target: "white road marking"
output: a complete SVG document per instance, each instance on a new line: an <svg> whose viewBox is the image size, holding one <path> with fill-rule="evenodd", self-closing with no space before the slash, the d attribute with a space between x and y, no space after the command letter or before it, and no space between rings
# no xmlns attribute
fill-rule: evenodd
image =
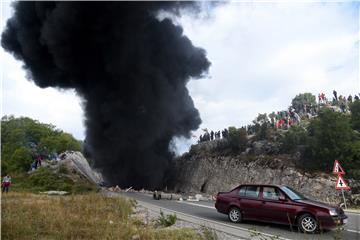
<svg viewBox="0 0 360 240"><path fill-rule="evenodd" d="M356 233L360 233L360 231L349 229L344 229L347 231Z"/></svg>
<svg viewBox="0 0 360 240"><path fill-rule="evenodd" d="M178 203L182 203L190 205L198 206L211 209L215 209L215 207L211 206L204 205L200 204L193 203L184 201L177 201Z"/></svg>
<svg viewBox="0 0 360 240"><path fill-rule="evenodd" d="M180 212L167 208L162 207L145 202L139 201L137 202L141 205L142 204L145 208L147 204L148 205L161 209L166 210L170 212L176 213L177 215L181 215L196 219L202 220L202 221L220 225L235 229L241 230L247 232L247 233L252 230L251 229L235 226L220 222L199 217L193 215L187 214ZM291 240L293 239L286 238L279 236L257 231L259 233L268 237L273 237L283 240ZM198 204L198 205L203 206L203 205ZM233 235L235 234L231 234L229 235Z"/></svg>
<svg viewBox="0 0 360 240"><path fill-rule="evenodd" d="M345 211L346 216L347 215L360 216L360 213L350 212Z"/></svg>

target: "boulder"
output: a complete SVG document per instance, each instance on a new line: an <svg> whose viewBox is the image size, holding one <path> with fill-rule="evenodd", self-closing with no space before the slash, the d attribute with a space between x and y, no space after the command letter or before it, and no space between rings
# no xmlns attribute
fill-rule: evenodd
<svg viewBox="0 0 360 240"><path fill-rule="evenodd" d="M70 192L62 191L47 191L43 192L39 192L42 194L53 195L68 195L69 193Z"/></svg>
<svg viewBox="0 0 360 240"><path fill-rule="evenodd" d="M103 184L104 180L101 173L91 168L88 162L81 152L75 151L67 151L65 152L60 154L59 156L61 160L58 162L61 164L65 164L69 170L74 170L82 175L90 181L98 185Z"/></svg>

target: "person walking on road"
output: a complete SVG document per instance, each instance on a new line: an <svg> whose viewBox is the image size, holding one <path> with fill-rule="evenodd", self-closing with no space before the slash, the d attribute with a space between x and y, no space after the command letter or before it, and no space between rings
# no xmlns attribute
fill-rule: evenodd
<svg viewBox="0 0 360 240"><path fill-rule="evenodd" d="M2 183L2 193L6 192L7 193L11 184L11 177L8 175L7 175L3 178Z"/></svg>

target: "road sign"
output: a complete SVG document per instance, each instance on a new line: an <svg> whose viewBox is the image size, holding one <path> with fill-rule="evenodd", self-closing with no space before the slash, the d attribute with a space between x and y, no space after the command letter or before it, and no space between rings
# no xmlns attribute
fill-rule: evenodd
<svg viewBox="0 0 360 240"><path fill-rule="evenodd" d="M341 175L338 175L338 177L336 183L336 189L348 189L350 188L344 180Z"/></svg>
<svg viewBox="0 0 360 240"><path fill-rule="evenodd" d="M336 160L334 161L333 172L335 174L345 174L344 170L343 169L339 163L338 160Z"/></svg>

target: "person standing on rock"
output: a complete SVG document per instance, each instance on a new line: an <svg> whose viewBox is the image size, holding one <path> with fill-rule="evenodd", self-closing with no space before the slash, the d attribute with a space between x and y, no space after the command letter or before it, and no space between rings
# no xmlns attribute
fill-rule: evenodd
<svg viewBox="0 0 360 240"><path fill-rule="evenodd" d="M338 99L336 90L333 90L333 94L336 101L337 103Z"/></svg>
<svg viewBox="0 0 360 240"><path fill-rule="evenodd" d="M42 163L42 157L40 154L37 159L37 165L40 167Z"/></svg>
<svg viewBox="0 0 360 240"><path fill-rule="evenodd" d="M11 184L11 177L8 175L7 175L3 178L2 183L2 193L6 192L7 193Z"/></svg>

